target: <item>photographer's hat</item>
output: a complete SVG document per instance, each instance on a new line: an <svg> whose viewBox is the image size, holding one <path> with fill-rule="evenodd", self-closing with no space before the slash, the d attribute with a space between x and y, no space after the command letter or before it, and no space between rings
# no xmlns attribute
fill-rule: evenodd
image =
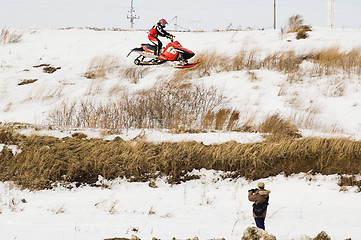
<svg viewBox="0 0 361 240"><path fill-rule="evenodd" d="M264 188L265 186L266 185L262 182L259 182L258 185L259 188Z"/></svg>

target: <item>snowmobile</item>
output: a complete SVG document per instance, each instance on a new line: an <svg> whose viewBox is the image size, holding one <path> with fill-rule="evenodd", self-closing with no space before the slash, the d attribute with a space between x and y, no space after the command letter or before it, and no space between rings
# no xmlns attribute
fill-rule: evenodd
<svg viewBox="0 0 361 240"><path fill-rule="evenodd" d="M172 41L168 43L165 48L162 48L160 52L161 52L159 56L154 54L157 47L156 45L142 43L141 47L132 49L127 56L127 57L133 52L140 54L134 61L134 65L158 65L162 64L166 62L175 62L175 68L188 68L193 67L197 65L197 63L188 63L188 59L192 58L195 54L190 50L183 47L178 41L174 41L174 35L169 38Z"/></svg>

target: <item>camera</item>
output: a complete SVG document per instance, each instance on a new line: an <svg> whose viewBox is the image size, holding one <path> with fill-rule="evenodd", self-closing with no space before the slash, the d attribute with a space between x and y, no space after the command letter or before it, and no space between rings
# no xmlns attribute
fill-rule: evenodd
<svg viewBox="0 0 361 240"><path fill-rule="evenodd" d="M254 193L259 189L256 188L254 189L247 190L250 192Z"/></svg>

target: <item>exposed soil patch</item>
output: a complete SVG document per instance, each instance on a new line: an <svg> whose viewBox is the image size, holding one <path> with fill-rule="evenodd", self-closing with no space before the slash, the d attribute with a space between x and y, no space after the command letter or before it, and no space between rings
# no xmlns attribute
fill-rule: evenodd
<svg viewBox="0 0 361 240"><path fill-rule="evenodd" d="M43 72L46 73L47 73L51 74L60 69L62 68L60 67L54 67L49 64L42 64L33 66L34 68L38 68L42 67L43 68Z"/></svg>
<svg viewBox="0 0 361 240"><path fill-rule="evenodd" d="M43 68L43 72L48 73L50 74L55 72L57 70L61 69L61 67L55 67L57 68L53 67L50 66L48 67Z"/></svg>
<svg viewBox="0 0 361 240"><path fill-rule="evenodd" d="M25 79L18 83L19 86L33 83L39 80L37 79Z"/></svg>
<svg viewBox="0 0 361 240"><path fill-rule="evenodd" d="M33 66L35 68L43 67L47 67L51 65L49 64L42 64Z"/></svg>

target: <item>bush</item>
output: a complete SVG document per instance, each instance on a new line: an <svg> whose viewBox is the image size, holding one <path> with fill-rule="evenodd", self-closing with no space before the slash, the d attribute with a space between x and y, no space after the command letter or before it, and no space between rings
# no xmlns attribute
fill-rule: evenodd
<svg viewBox="0 0 361 240"><path fill-rule="evenodd" d="M302 16L298 15L294 15L290 17L289 16L288 23L288 32L291 33L296 32L300 29L304 22L304 20Z"/></svg>
<svg viewBox="0 0 361 240"><path fill-rule="evenodd" d="M308 38L308 35L306 31L300 30L302 31L297 31L296 39L299 40L300 39L304 39Z"/></svg>
<svg viewBox="0 0 361 240"><path fill-rule="evenodd" d="M49 114L49 118L52 124L60 126L84 127L113 129L145 128L156 129L199 129L206 126L210 129L217 129L221 130L230 129L237 126L237 120L235 114L232 110L225 107L227 102L224 96L215 88L209 88L184 82L163 82L157 84L149 90L145 90L130 94L126 92L122 92L119 101L104 104L87 101L83 101L79 103L62 103L59 107ZM213 119L208 119L210 124L205 124L204 120L212 113L215 114Z"/></svg>
<svg viewBox="0 0 361 240"><path fill-rule="evenodd" d="M0 44L9 44L21 42L20 41L22 37L22 34L19 34L15 32L12 32L8 29L3 28L0 33Z"/></svg>

